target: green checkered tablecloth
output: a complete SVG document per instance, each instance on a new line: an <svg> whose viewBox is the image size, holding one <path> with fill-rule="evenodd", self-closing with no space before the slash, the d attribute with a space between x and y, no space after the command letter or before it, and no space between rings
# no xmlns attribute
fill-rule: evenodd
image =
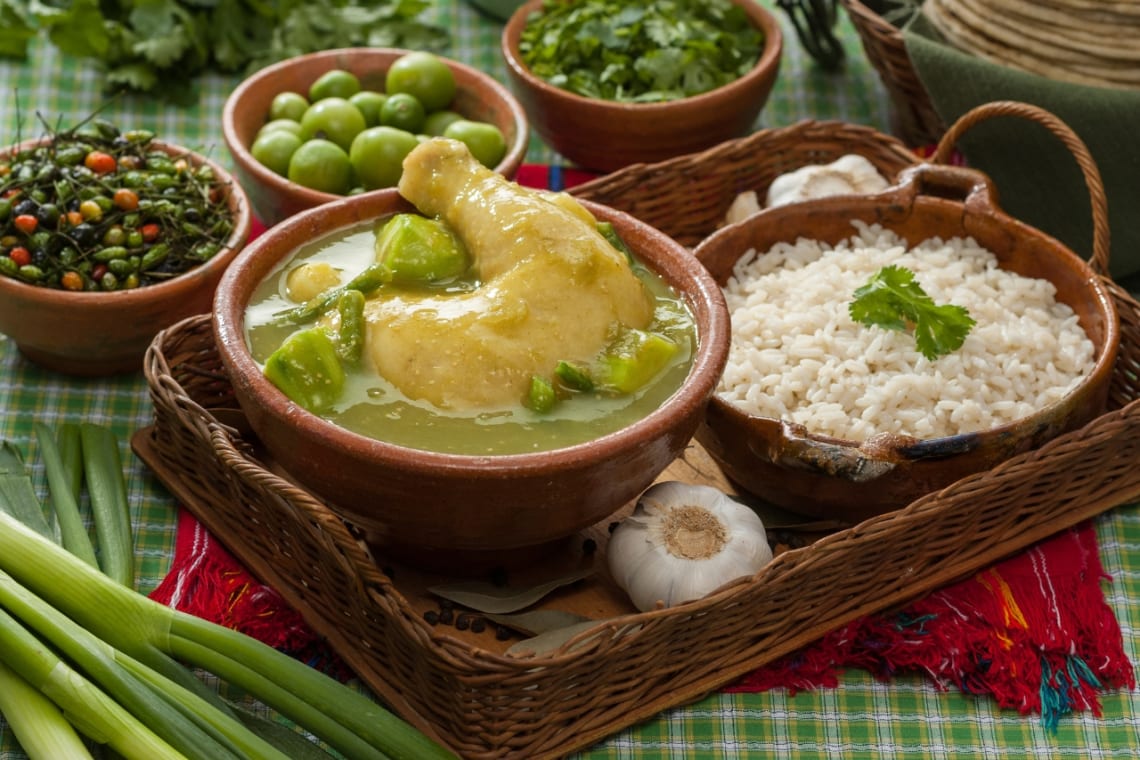
<svg viewBox="0 0 1140 760"><path fill-rule="evenodd" d="M1026 757L1127 758L1140 752L1140 693L1110 693L1103 696L1101 718L1088 713L1064 715L1055 734L1045 731L1037 717L998 710L990 700L942 690L917 675L901 675L884 684L859 671L843 675L838 688L799 693L717 694L613 735L579 757L592 759L782 757L872 758L1004 758ZM0 436L26 451L32 448L32 423L89 420L111 425L124 443L141 591L152 591L167 570L174 542L174 501L125 446L131 433L150 422L151 410L142 374L109 379L78 380L38 369L22 359L11 342L0 335ZM781 11L775 12L785 21L786 51L777 85L756 127L783 126L804 118L845 120L888 129L888 101L845 16L838 29L848 54L846 69L833 75L819 71L802 51ZM0 143L37 134L36 112L48 119L78 119L102 104L99 73L84 63L62 57L47 42L38 41L26 62L0 61ZM121 125L151 129L165 139L206 151L228 165L229 158L221 138L220 113L237 77L204 78L199 103L184 109L132 97L113 102L106 114ZM1123 505L1096 520L1103 564L1112 579L1105 593L1122 626L1126 655L1135 662L1140 656L1140 507ZM506 80L498 49L500 24L455 0L435 3L427 18L448 28L453 38L449 54ZM0 718L0 760L24 758L7 727ZM535 139L527 159L535 163L558 163L558 157ZM34 474L43 493L43 473L37 463Z"/></svg>

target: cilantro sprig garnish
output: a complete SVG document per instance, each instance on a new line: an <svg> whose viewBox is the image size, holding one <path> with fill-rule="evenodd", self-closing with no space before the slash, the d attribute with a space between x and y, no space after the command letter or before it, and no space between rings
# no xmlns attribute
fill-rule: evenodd
<svg viewBox="0 0 1140 760"><path fill-rule="evenodd" d="M975 322L966 309L953 304L937 305L925 292L915 279L914 273L903 266L889 265L882 268L863 285L854 291L854 299L849 305L849 315L858 323L898 331L912 331L916 341L916 348L930 361L960 348Z"/></svg>

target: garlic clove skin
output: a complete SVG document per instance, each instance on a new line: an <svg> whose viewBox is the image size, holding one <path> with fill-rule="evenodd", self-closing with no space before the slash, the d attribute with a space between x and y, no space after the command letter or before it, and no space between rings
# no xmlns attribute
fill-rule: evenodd
<svg viewBox="0 0 1140 760"><path fill-rule="evenodd" d="M775 178L769 187L766 199L766 207L774 207L791 203L843 194L858 194L880 192L890 185L867 158L858 154L847 154L828 164L804 166Z"/></svg>
<svg viewBox="0 0 1140 760"><path fill-rule="evenodd" d="M731 580L751 575L773 558L762 522L754 511L714 487L668 481L653 485L643 493L633 513L613 531L607 551L607 560L614 580L628 595L638 609L644 611L656 608L659 602L668 607L703 597Z"/></svg>

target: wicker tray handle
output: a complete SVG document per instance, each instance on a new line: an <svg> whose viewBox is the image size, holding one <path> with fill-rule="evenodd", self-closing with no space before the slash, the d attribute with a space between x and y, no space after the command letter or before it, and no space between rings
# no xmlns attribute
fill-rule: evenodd
<svg viewBox="0 0 1140 760"><path fill-rule="evenodd" d="M1042 125L1059 138L1074 156L1083 174L1090 197L1093 225L1093 251L1089 261L1090 265L1097 274L1108 277L1109 271L1110 249L1110 234L1107 216L1107 199L1099 170L1086 145L1072 129L1052 113L1032 104L1016 101L995 101L977 106L964 114L952 124L939 141L929 160L933 163L947 163L960 137L972 127L986 120L998 117L1009 116L1024 118Z"/></svg>

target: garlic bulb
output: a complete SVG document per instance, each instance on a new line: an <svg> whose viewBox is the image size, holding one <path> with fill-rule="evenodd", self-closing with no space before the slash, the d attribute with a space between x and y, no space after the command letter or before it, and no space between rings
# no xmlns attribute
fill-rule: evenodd
<svg viewBox="0 0 1140 760"><path fill-rule="evenodd" d="M859 154L847 154L828 164L805 166L775 178L767 190L766 208L812 199L843 194L858 194L879 192L887 188L889 183L868 159Z"/></svg>
<svg viewBox="0 0 1140 760"><path fill-rule="evenodd" d="M636 607L643 611L654 609L660 603L667 607L703 597L731 580L753 574L773 558L762 522L753 510L713 487L669 481L654 484L641 495L633 513L619 524L610 537L607 552L608 565L615 582L628 594Z"/></svg>

